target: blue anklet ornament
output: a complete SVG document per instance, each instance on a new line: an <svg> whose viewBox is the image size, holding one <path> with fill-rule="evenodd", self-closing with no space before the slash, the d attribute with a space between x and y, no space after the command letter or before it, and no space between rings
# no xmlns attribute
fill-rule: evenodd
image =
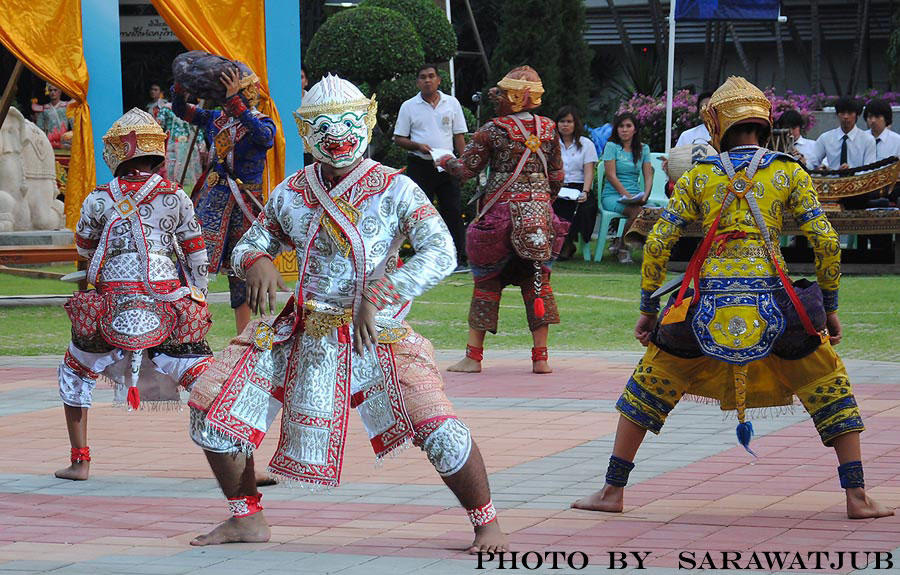
<svg viewBox="0 0 900 575"><path fill-rule="evenodd" d="M622 487L627 485L629 475L631 470L635 467L634 463L615 456L611 455L606 478L606 483L613 486Z"/></svg>
<svg viewBox="0 0 900 575"><path fill-rule="evenodd" d="M758 457L756 453L748 447L754 432L753 427L751 422L742 422L736 427L736 432L739 443L744 447L746 451L755 457Z"/></svg>
<svg viewBox="0 0 900 575"><path fill-rule="evenodd" d="M838 471L841 488L845 489L854 488L865 488L863 467L861 461L855 461L843 464L838 467Z"/></svg>

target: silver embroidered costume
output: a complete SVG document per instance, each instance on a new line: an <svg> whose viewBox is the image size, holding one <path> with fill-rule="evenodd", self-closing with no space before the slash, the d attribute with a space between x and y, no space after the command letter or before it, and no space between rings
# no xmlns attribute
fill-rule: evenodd
<svg viewBox="0 0 900 575"><path fill-rule="evenodd" d="M85 199L75 234L77 252L91 262L86 277L97 289L75 293L65 306L72 322L73 338L59 371L60 397L67 406L90 408L95 381L101 374L116 384L116 402L125 403L129 383L142 391L134 398L139 404L141 394L148 403L179 401L178 386L189 388L212 356L204 339L211 323L205 302L208 260L191 201L177 184L148 173L133 171L93 190ZM117 121L106 135L104 156L113 171L123 162L140 156L159 157L164 150L165 135L150 115L134 108ZM176 262L180 263L187 285L180 277Z"/></svg>

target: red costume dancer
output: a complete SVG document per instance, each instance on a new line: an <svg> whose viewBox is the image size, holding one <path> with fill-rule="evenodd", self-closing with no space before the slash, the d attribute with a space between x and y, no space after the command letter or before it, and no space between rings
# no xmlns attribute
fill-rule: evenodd
<svg viewBox="0 0 900 575"><path fill-rule="evenodd" d="M87 413L97 379L102 375L115 384L115 401L136 410L144 403L153 408L179 406L179 388L190 389L197 377L205 370L213 356L204 338L212 322L205 302L208 258L191 200L178 185L150 172L164 160L166 135L149 113L135 108L116 121L104 137L104 159L116 177L87 195L75 233L76 250L90 261L86 279L97 289L76 292L64 305L72 323L72 339L59 370L59 390L64 406L71 445L71 466L56 472L57 477L76 480L87 480L91 458L87 442Z"/></svg>
<svg viewBox="0 0 900 575"><path fill-rule="evenodd" d="M490 178L478 197L478 213L466 232L466 248L475 281L475 285L469 315L469 336L465 359L451 367L449 371L480 372L485 332L496 333L502 289L508 285L518 285L522 292L529 326L533 336L532 360L534 373L549 373L547 342L549 325L559 323L559 315L550 285L550 263L558 254L569 225L554 216L551 204L560 188L564 174L559 142L553 120L528 112L540 105L543 89L540 78L532 68L525 66L511 70L490 92L500 114L477 131L459 159L449 156L441 157L436 163L459 179L470 179L490 165Z"/></svg>

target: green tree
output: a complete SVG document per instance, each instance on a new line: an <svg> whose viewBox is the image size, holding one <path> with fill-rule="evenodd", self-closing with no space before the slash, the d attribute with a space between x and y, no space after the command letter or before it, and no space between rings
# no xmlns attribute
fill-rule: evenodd
<svg viewBox="0 0 900 575"><path fill-rule="evenodd" d="M371 6L362 6L340 12L328 18L316 33L310 44L306 61L315 78L328 72L336 73L356 83L365 82L375 85L379 82L404 72L414 72L424 61L424 52L418 35L412 23L402 14L393 10Z"/></svg>
<svg viewBox="0 0 900 575"><path fill-rule="evenodd" d="M591 77L590 71L593 52L584 39L585 21L584 3L580 0L561 0L560 17L564 33L560 38L560 45L559 68L563 80L559 88L561 105L573 105L579 110L584 118L587 111ZM557 108L553 108L553 114ZM550 113L548 108L545 112Z"/></svg>
<svg viewBox="0 0 900 575"><path fill-rule="evenodd" d="M493 84L514 67L527 64L536 70L541 77L545 92L541 109L542 115L553 116L559 107L566 104L577 105L583 112L586 107L590 76L590 51L583 39L584 12L581 0L503 0L503 18L500 29L500 40L492 56Z"/></svg>
<svg viewBox="0 0 900 575"><path fill-rule="evenodd" d="M445 14L432 0L365 0L360 6L371 6L390 9L404 15L414 24L422 46L424 50L424 61L430 63L439 63L448 61L456 55L457 49L457 40L456 35Z"/></svg>

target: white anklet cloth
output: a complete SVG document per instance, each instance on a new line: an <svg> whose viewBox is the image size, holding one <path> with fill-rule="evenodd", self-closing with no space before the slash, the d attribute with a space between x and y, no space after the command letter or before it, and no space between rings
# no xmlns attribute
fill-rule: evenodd
<svg viewBox="0 0 900 575"><path fill-rule="evenodd" d="M497 514L491 499L485 505L471 509L467 509L467 513L473 526L477 528L492 522L497 519Z"/></svg>
<svg viewBox="0 0 900 575"><path fill-rule="evenodd" d="M246 496L227 500L230 511L235 518L241 518L249 516L263 510L260 502L262 495L261 493L256 495Z"/></svg>

